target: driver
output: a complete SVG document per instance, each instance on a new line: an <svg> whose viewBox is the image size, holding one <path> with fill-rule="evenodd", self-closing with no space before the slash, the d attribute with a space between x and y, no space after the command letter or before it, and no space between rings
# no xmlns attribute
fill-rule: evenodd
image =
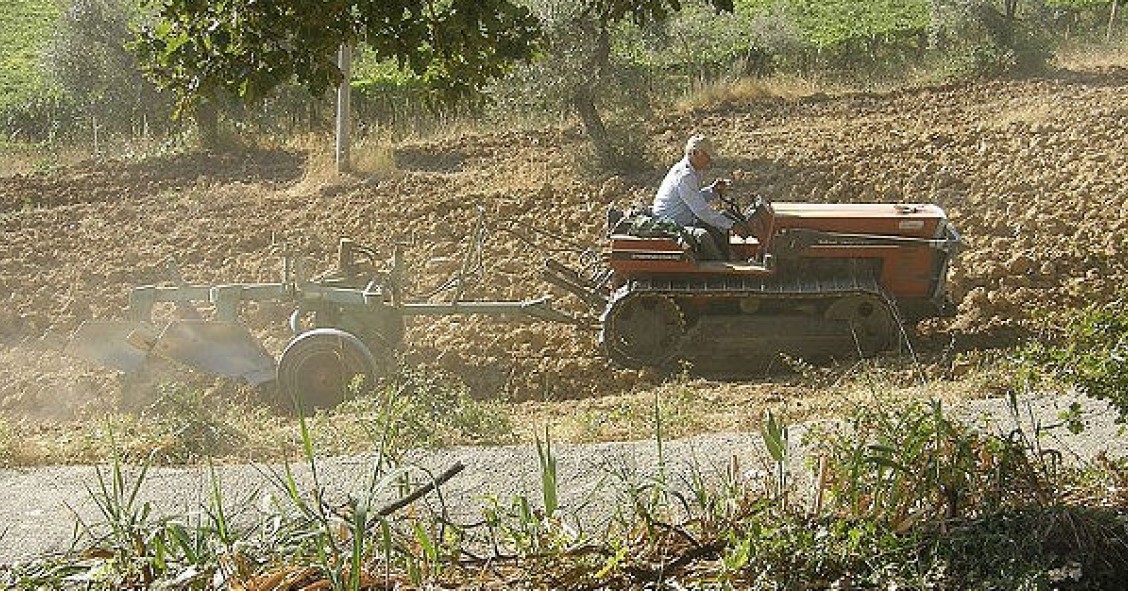
<svg viewBox="0 0 1128 591"><path fill-rule="evenodd" d="M702 188L702 172L711 168L713 149L710 141L702 135L692 135L685 144L685 156L670 169L661 184L653 200L652 211L655 217L682 225L697 243L698 259L703 260L715 260L727 258L722 250L727 251L728 233L734 224L733 220L710 204L723 194L729 182L719 179Z"/></svg>

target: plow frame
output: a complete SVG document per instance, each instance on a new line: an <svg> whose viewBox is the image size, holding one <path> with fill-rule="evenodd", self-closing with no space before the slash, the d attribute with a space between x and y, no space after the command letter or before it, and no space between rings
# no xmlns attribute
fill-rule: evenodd
<svg viewBox="0 0 1128 591"><path fill-rule="evenodd" d="M364 321L401 323L408 316L488 315L515 315L588 327L590 323L553 309L551 296L512 301L463 301L460 288L449 301L402 301L400 279L405 275L398 244L394 249L389 270L364 273L357 256L364 254L374 261L373 250L342 238L338 248L337 268L328 274L302 282L295 279L293 258L283 257L282 277L280 282L230 283L211 285L142 285L130 290L127 320L87 321L74 332L65 349L65 353L129 373L138 370L152 354L214 374L240 378L255 386L272 381L280 374L279 364L286 364L286 351L277 361L239 319L243 304L251 302L274 302L294 307L289 319L293 343L306 332L328 329L352 337L349 327L323 323L319 326L302 326L301 314L333 309ZM178 318L161 325L154 320L154 310L159 303L175 303ZM372 357L367 348L377 349L360 334L356 335L365 356ZM383 344L398 347L401 334L396 334ZM198 305L210 306L212 310L205 320Z"/></svg>

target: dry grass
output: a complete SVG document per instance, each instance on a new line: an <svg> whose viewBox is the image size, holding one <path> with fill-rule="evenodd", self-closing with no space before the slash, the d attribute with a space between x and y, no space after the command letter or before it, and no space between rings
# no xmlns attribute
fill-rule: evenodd
<svg viewBox="0 0 1128 591"><path fill-rule="evenodd" d="M436 431L430 445L494 444L532 441L547 428L554 441L584 443L648 439L654 436L656 403L665 437L680 438L715 432L749 432L758 429L767 410L793 423L844 416L862 407L933 398L949 406L967 400L1000 395L999 385L1013 381L999 360L977 359L965 365L958 380L921 379L918 368L902 360L890 358L837 367L807 368L796 374L755 380L727 382L680 376L626 393L577 400L509 403L475 403L473 424L462 425L454 418L441 434ZM132 458L151 457L168 464L201 461L204 452L220 462L275 461L300 455L300 447L293 439L293 420L255 399L248 389L228 391L215 387L203 392L183 387L138 410L86 414L72 420L0 420L0 465L17 466L105 461L111 450L108 432L113 431L117 446ZM363 402L309 418L309 426L319 452L328 455L362 453L372 448L380 417L379 404Z"/></svg>
<svg viewBox="0 0 1128 591"><path fill-rule="evenodd" d="M390 136L386 134L376 136L370 136L362 138L355 143L352 149L352 162L353 168L356 173L366 177L385 178L391 177L399 172L396 162L393 143Z"/></svg>
<svg viewBox="0 0 1128 591"><path fill-rule="evenodd" d="M765 79L742 78L735 80L720 80L698 87L677 102L675 106L678 111L690 111L725 104L752 101L773 97L788 99L796 99L820 92L830 92L822 84L794 76L779 76Z"/></svg>
<svg viewBox="0 0 1128 591"><path fill-rule="evenodd" d="M642 439L652 436L655 425L654 406L657 401L661 411L663 429L669 437L685 437L712 432L746 432L758 429L765 412L769 410L793 423L843 416L858 408L879 402L885 404L924 399L936 399L948 405L962 401L1000 395L1000 384L1011 382L1007 369L997 361L979 359L953 380L921 378L919 368L896 359L866 361L840 367L808 368L798 374L749 381L721 382L699 378L677 377L661 384L626 393L579 400L519 403L508 407L516 438L522 441L532 440L547 424L553 438L561 442L579 443Z"/></svg>
<svg viewBox="0 0 1128 591"><path fill-rule="evenodd" d="M1128 68L1128 34L1124 34L1120 40L1103 46L1094 46L1089 44L1079 45L1068 45L1061 48L1056 52L1056 64L1064 69L1076 71L1087 71L1111 68Z"/></svg>
<svg viewBox="0 0 1128 591"><path fill-rule="evenodd" d="M80 145L67 145L45 146L30 144L6 144L0 143L0 175L29 174L50 171L89 160L95 156L92 146Z"/></svg>
<svg viewBox="0 0 1128 591"><path fill-rule="evenodd" d="M898 89L934 83L928 70L905 72L901 78L885 80L868 80L863 83L852 83L827 77L803 77L796 75L777 75L765 78L741 78L733 80L719 80L697 87L675 103L676 109L682 112L710 108L722 105L735 104L772 98L795 100L815 95L838 96L860 92L888 92Z"/></svg>
<svg viewBox="0 0 1128 591"><path fill-rule="evenodd" d="M287 144L288 148L306 153L307 157L302 181L292 187L291 191L306 193L338 178L334 150L334 142L332 136L324 134L307 134L293 138Z"/></svg>

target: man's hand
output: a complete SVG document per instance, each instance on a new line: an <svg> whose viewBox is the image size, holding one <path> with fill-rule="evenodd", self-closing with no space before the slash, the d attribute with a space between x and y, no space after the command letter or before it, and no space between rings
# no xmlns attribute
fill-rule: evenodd
<svg viewBox="0 0 1128 591"><path fill-rule="evenodd" d="M709 186L710 189L717 194L723 196L728 187L731 183L731 181L727 179L715 179Z"/></svg>

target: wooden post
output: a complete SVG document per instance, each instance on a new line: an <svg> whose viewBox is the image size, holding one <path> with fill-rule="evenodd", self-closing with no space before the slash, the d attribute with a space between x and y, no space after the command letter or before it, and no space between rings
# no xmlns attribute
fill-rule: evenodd
<svg viewBox="0 0 1128 591"><path fill-rule="evenodd" d="M1111 7L1110 14L1106 34L1106 42L1110 43L1112 40L1114 29L1114 23L1117 16L1119 0L1113 0Z"/></svg>
<svg viewBox="0 0 1128 591"><path fill-rule="evenodd" d="M348 45L342 45L339 50L338 57L338 66L341 71L343 78L337 93L336 124L336 142L335 149L337 170L339 174L351 172L350 159L350 144L349 133L350 129L351 77L352 47Z"/></svg>

